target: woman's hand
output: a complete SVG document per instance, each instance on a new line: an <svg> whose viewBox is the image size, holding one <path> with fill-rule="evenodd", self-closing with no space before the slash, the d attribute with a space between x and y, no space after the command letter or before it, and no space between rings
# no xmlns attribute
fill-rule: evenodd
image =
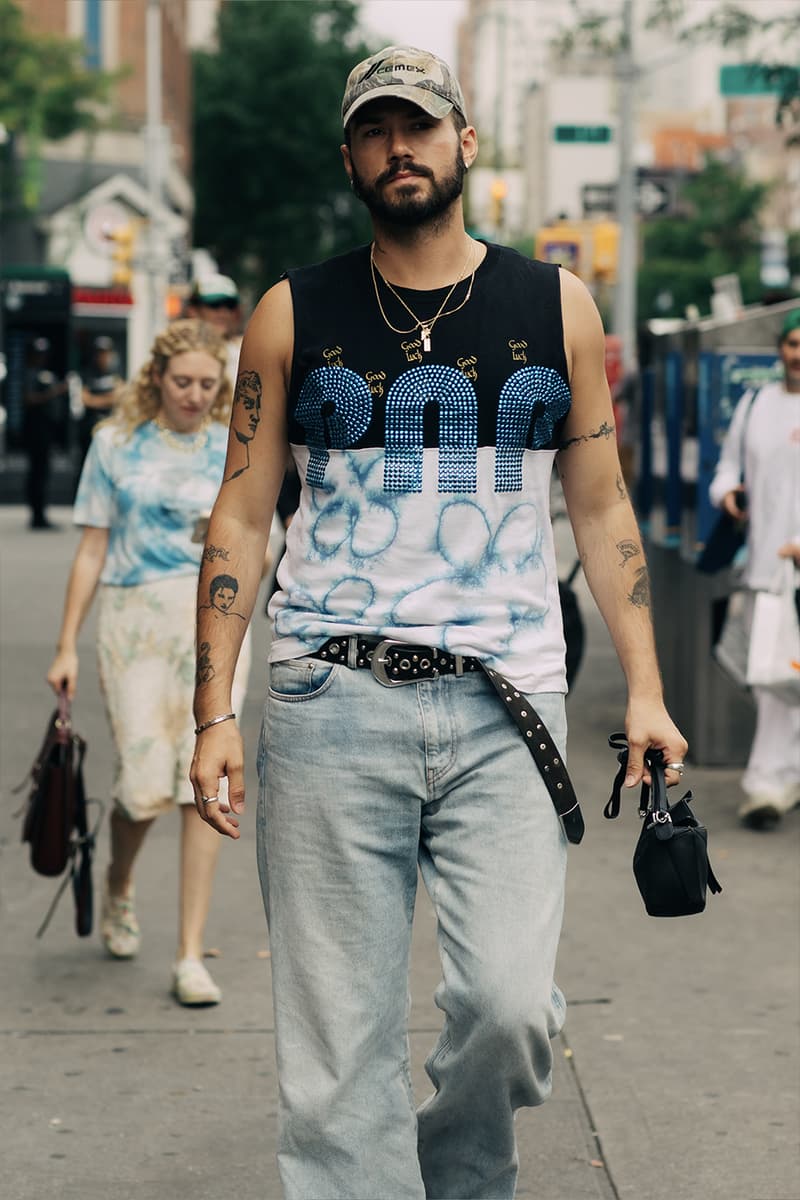
<svg viewBox="0 0 800 1200"><path fill-rule="evenodd" d="M67 697L71 702L74 698L76 691L78 672L78 656L75 650L59 650L56 655L47 673L46 679L58 696L62 689L66 689Z"/></svg>
<svg viewBox="0 0 800 1200"><path fill-rule="evenodd" d="M740 485L726 493L722 501L722 507L730 516L737 520L741 520L745 519L747 515L744 486Z"/></svg>
<svg viewBox="0 0 800 1200"><path fill-rule="evenodd" d="M783 559L792 558L796 566L800 568L800 544L789 542L780 547L778 551L778 556Z"/></svg>

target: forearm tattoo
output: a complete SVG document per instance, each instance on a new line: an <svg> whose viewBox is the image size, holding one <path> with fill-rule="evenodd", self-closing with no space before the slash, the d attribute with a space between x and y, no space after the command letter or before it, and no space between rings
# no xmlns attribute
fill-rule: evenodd
<svg viewBox="0 0 800 1200"><path fill-rule="evenodd" d="M642 566L637 570L636 577L631 591L628 596L628 600L634 607L650 608L650 588L648 572L646 566Z"/></svg>
<svg viewBox="0 0 800 1200"><path fill-rule="evenodd" d="M616 543L616 547L622 557L619 566L624 566L628 560L642 552L637 543L631 540L624 540Z"/></svg>
<svg viewBox="0 0 800 1200"><path fill-rule="evenodd" d="M260 377L257 371L248 370L240 373L237 380L231 415L227 470L224 482L237 478L250 467L250 444L255 436L260 420L262 397L262 387Z"/></svg>
<svg viewBox="0 0 800 1200"><path fill-rule="evenodd" d="M228 549L208 544L205 548L203 554L203 560L207 562L212 562L217 559L221 559L225 561L229 561L230 553Z"/></svg>
<svg viewBox="0 0 800 1200"><path fill-rule="evenodd" d="M199 685L211 682L215 675L215 671L211 663L210 656L211 645L210 642L205 641L200 643L198 651L197 660L196 683Z"/></svg>
<svg viewBox="0 0 800 1200"><path fill-rule="evenodd" d="M210 610L213 619L226 619L234 617L244 621L245 617L234 609L239 589L239 583L237 578L228 574L219 574L211 579L209 586L209 598L207 603L200 606L199 611Z"/></svg>
<svg viewBox="0 0 800 1200"><path fill-rule="evenodd" d="M561 451L575 444L600 439L607 439L615 435L615 427L604 421L598 429L589 433L576 436L563 441L558 448Z"/></svg>

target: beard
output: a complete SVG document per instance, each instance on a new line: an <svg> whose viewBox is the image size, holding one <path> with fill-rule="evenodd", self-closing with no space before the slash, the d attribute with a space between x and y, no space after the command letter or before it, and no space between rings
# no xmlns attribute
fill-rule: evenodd
<svg viewBox="0 0 800 1200"><path fill-rule="evenodd" d="M381 224L403 229L413 229L428 224L434 224L441 220L463 192L463 184L466 168L460 144L457 149L452 171L441 180L437 180L431 170L408 160L395 165L382 174L373 184L368 184L352 165L352 182L354 194L364 203L373 218L378 220ZM395 189L392 199L387 199L383 191L383 185L393 179L396 174L405 170L412 170L421 177L430 180L431 185L427 195L420 195L416 183Z"/></svg>

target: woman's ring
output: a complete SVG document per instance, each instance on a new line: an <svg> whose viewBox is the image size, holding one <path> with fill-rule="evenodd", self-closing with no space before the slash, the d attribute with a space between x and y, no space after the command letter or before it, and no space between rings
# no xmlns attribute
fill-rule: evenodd
<svg viewBox="0 0 800 1200"><path fill-rule="evenodd" d="M201 796L202 803L207 804L213 802L218 802L218 796L211 796L209 797Z"/></svg>

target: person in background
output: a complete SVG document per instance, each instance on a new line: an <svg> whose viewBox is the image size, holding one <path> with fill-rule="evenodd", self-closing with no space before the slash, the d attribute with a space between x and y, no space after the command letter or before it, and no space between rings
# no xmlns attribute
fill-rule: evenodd
<svg viewBox="0 0 800 1200"><path fill-rule="evenodd" d="M47 492L51 465L51 452L53 433L53 403L66 396L69 390L67 381L58 377L51 368L52 348L48 338L41 336L33 339L28 349L28 362L24 376L23 403L23 443L28 459L28 468L26 484L26 496L30 511L30 528L34 530L51 530L55 528L46 515Z"/></svg>
<svg viewBox="0 0 800 1200"><path fill-rule="evenodd" d="M745 393L737 406L726 435L710 490L711 502L735 518L748 517L747 558L742 584L753 591L774 589L781 559L792 558L800 568L800 307L788 314L779 333L778 348L783 367L783 380L762 386L754 399L752 390ZM800 801L800 706L792 706L763 688L755 687L756 731L741 784L746 797L738 812L746 826L762 829L773 827ZM744 484L741 480L741 463L744 467Z"/></svg>
<svg viewBox="0 0 800 1200"><path fill-rule="evenodd" d="M212 274L198 278L194 283L187 305L187 316L201 319L214 326L225 341L228 358L228 373L232 388L236 385L239 355L242 342L242 316L239 292L234 280L227 276L219 274Z"/></svg>
<svg viewBox="0 0 800 1200"><path fill-rule="evenodd" d="M117 356L113 341L109 336L101 335L93 338L91 363L84 375L81 397L84 410L78 422L77 434L79 457L77 476L79 480L83 464L90 445L93 432L99 422L109 417L124 382L117 371Z"/></svg>
<svg viewBox="0 0 800 1200"><path fill-rule="evenodd" d="M193 745L192 693L195 661L194 618L203 541L196 531L205 524L222 478L231 398L225 342L211 326L196 320L180 320L156 337L150 357L121 398L113 416L97 426L87 455L75 503L74 521L83 531L69 578L57 653L46 677L53 688L74 697L78 676L77 637L99 584L98 666L116 754L110 857L102 905L101 936L110 956L126 960L139 953L141 934L134 907L133 868L153 819L177 803L181 816L178 943L171 985L176 999L185 1005L218 1003L222 994L203 964L203 938L220 838L197 816L188 777ZM247 679L249 647L239 661L235 690L241 703ZM226 555L206 546L206 557L224 571Z"/></svg>

